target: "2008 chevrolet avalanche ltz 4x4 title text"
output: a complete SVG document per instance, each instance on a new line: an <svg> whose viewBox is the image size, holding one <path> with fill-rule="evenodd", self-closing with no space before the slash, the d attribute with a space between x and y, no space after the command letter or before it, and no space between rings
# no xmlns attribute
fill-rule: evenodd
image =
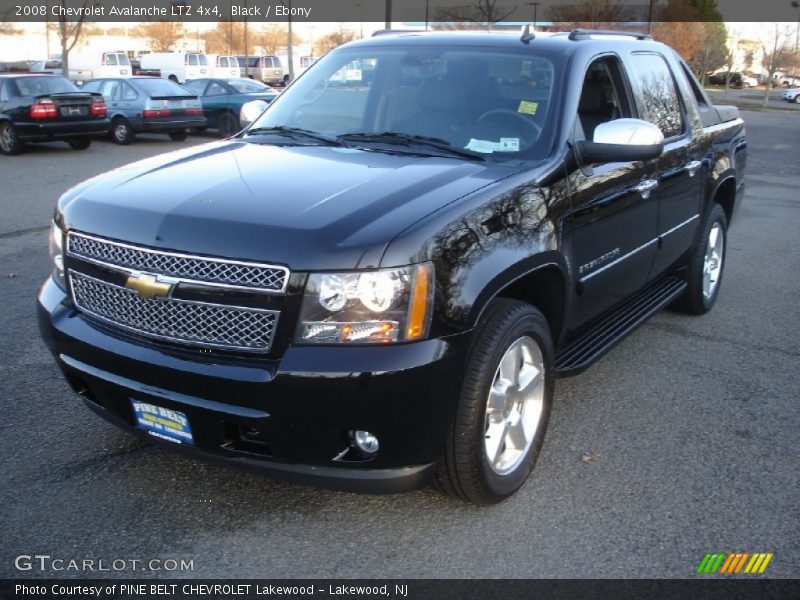
<svg viewBox="0 0 800 600"><path fill-rule="evenodd" d="M92 410L122 428L197 457L263 471L282 478L359 491L401 491L434 481L444 491L480 505L496 502L514 493L529 476L541 448L558 376L578 372L594 362L647 318L669 303L695 315L711 309L721 286L728 227L742 199L746 149L743 123L734 107L713 106L679 55L648 36L579 31L545 36L474 33L386 33L342 46L315 63L242 132L224 140L143 160L91 179L67 191L58 202L50 241L54 268L37 297L41 331L66 378Z"/></svg>

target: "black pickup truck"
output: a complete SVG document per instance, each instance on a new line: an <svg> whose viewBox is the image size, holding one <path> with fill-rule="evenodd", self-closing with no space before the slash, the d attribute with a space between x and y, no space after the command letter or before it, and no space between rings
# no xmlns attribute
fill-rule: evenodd
<svg viewBox="0 0 800 600"><path fill-rule="evenodd" d="M92 410L126 430L196 457L335 488L375 492L398 491L433 482L449 493L480 505L499 501L516 491L530 474L542 445L557 378L588 367L657 310L670 305L697 316L711 309L720 290L728 227L742 199L746 151L744 124L734 107L714 107L677 53L645 36L578 31L545 36L453 32L386 34L344 45L325 56L286 89L248 128L231 138L136 162L78 185L59 199L50 240L54 271L38 292L38 310L42 334L67 379Z"/></svg>

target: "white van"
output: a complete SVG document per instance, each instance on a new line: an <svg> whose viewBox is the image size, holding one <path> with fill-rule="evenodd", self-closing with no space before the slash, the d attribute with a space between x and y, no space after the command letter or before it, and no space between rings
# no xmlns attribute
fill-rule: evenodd
<svg viewBox="0 0 800 600"><path fill-rule="evenodd" d="M195 52L177 52L173 53L157 53L143 54L140 58L142 70L156 69L160 70L161 76L181 84L188 80L213 76L212 69L206 54Z"/></svg>
<svg viewBox="0 0 800 600"><path fill-rule="evenodd" d="M206 54L211 68L211 76L226 79L240 77L240 64L235 56L212 54Z"/></svg>
<svg viewBox="0 0 800 600"><path fill-rule="evenodd" d="M88 78L113 77L128 77L132 76L132 68L128 57L126 53L121 51L109 51L105 52L70 52L69 57L69 61L70 73L74 70L80 71L88 74Z"/></svg>

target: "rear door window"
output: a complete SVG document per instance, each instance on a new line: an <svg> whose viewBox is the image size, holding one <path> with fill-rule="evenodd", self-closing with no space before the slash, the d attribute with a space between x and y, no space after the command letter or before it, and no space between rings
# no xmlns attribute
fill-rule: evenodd
<svg viewBox="0 0 800 600"><path fill-rule="evenodd" d="M101 90L102 95L111 99L115 99L118 86L119 86L119 82L115 80L107 80L103 82Z"/></svg>
<svg viewBox="0 0 800 600"><path fill-rule="evenodd" d="M138 94L134 88L130 84L126 83L121 83L120 87L121 97L122 101L130 101L138 99Z"/></svg>

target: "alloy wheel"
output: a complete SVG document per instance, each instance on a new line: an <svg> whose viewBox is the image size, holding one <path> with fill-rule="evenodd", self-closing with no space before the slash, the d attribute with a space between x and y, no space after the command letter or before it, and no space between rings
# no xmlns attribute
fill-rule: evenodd
<svg viewBox="0 0 800 600"><path fill-rule="evenodd" d="M709 233L703 269L703 296L707 299L712 297L716 290L722 268L724 248L724 236L720 222L715 222Z"/></svg>
<svg viewBox="0 0 800 600"><path fill-rule="evenodd" d="M508 347L496 370L486 404L484 431L484 450L489 466L497 475L505 475L513 472L527 454L540 426L543 414L545 390L545 374L543 354L540 347L533 338L524 335Z"/></svg>

